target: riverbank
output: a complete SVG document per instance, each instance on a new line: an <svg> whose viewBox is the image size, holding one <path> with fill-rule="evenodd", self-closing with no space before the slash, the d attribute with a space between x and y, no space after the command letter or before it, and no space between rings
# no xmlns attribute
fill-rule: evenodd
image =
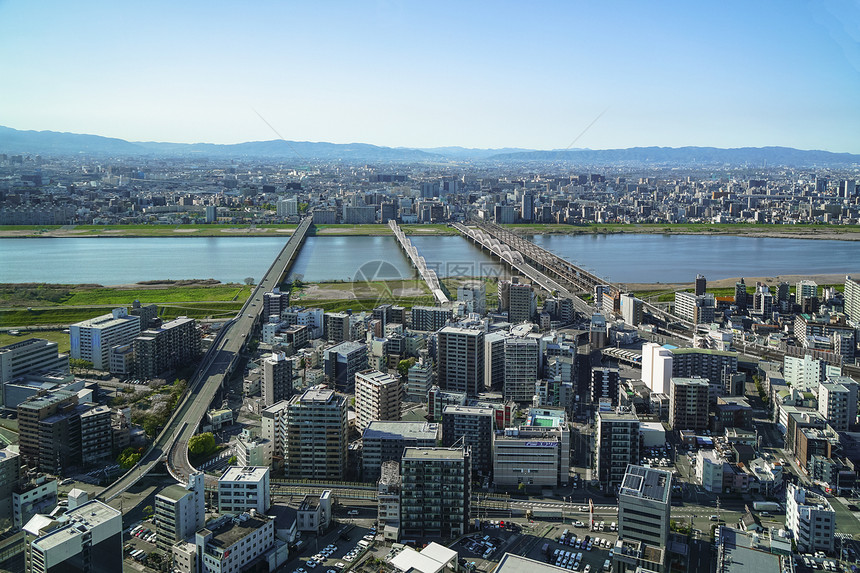
<svg viewBox="0 0 860 573"><path fill-rule="evenodd" d="M581 225L549 224L515 224L503 226L520 235L587 235L642 234L726 236L750 236L768 238L779 238L860 241L860 225L841 226L831 225L769 225L747 224L603 224ZM296 225L230 225L218 224L154 225L79 225L57 226L0 226L0 238L32 238L119 237L137 238L156 237L258 237L289 236L295 229ZM335 225L316 225L310 236L391 236L392 232L388 225L380 224L352 225L339 224ZM444 224L405 224L400 226L408 236L450 236L459 234L454 228Z"/></svg>

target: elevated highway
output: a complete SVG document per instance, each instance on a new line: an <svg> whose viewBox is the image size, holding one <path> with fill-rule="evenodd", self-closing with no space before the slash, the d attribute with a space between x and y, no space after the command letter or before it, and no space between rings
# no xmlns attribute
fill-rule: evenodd
<svg viewBox="0 0 860 573"><path fill-rule="evenodd" d="M188 459L188 441L194 435L207 410L225 381L229 379L238 363L239 356L261 319L264 294L280 284L299 251L306 237L312 221L311 217L306 217L299 225L244 305L237 316L224 324L213 343L204 356L195 374L190 381L186 393L168 422L140 461L117 481L103 490L97 497L107 502L125 491L160 463L165 462L172 477L183 483L194 470Z"/></svg>
<svg viewBox="0 0 860 573"><path fill-rule="evenodd" d="M449 299L442 289L436 272L432 269L428 268L424 257L419 254L416 247L413 246L402 230L394 220L390 220L389 225L402 248L409 258L412 264L418 271L422 278L426 283L439 304L449 303Z"/></svg>

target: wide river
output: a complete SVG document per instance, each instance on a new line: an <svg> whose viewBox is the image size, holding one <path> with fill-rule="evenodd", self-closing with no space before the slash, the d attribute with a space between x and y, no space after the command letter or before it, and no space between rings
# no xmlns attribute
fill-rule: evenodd
<svg viewBox="0 0 860 573"><path fill-rule="evenodd" d="M691 282L698 272L712 280L732 277L846 273L860 269L860 246L857 242L720 236L618 234L614 235L539 235L530 237L535 243L614 282ZM225 282L240 282L249 276L259 280L287 239L283 237L174 237L166 238L82 238L0 239L0 282L95 283L110 285L157 279L215 279ZM300 274L305 281L401 278L413 276L408 260L391 236L309 237L292 268L292 275ZM411 237L414 245L440 276L475 276L498 273L500 267L487 255L459 236Z"/></svg>

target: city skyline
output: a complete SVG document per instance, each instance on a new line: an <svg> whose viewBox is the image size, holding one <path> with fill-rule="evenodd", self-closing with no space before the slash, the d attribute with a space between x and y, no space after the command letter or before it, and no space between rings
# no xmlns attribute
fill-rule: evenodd
<svg viewBox="0 0 860 573"><path fill-rule="evenodd" d="M860 13L852 3L816 4L692 6L676 3L645 7L631 2L597 5L548 3L527 12L515 4L415 5L393 2L359 6L262 3L241 13L228 4L147 4L147 10L96 2L76 5L0 2L0 48L11 54L0 66L7 87L0 96L0 124L18 129L89 133L135 141L234 143L278 139L422 148L457 146L483 148L519 147L544 150L572 148L609 149L641 146L788 147L859 153L860 112L853 96L860 85L860 50L850 31L859 27Z"/></svg>

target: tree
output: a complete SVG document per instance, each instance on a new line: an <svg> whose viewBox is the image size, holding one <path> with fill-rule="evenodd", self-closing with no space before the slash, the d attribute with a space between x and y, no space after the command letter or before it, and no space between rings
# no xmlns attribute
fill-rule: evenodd
<svg viewBox="0 0 860 573"><path fill-rule="evenodd" d="M91 361L89 361L82 359L69 359L69 364L71 369L74 370L92 369L94 365Z"/></svg>
<svg viewBox="0 0 860 573"><path fill-rule="evenodd" d="M228 460L228 465L234 465L236 464L238 460L236 456L231 456Z"/></svg>
<svg viewBox="0 0 860 573"><path fill-rule="evenodd" d="M129 469L138 463L142 456L143 455L133 448L129 447L122 451L122 452L117 459L117 461L122 469Z"/></svg>
<svg viewBox="0 0 860 573"><path fill-rule="evenodd" d="M416 363L416 359L413 357L399 361L397 369L400 376L404 379L408 376L408 372L411 367Z"/></svg>
<svg viewBox="0 0 860 573"><path fill-rule="evenodd" d="M146 519L150 518L153 515L154 511L153 507L150 505L148 505L144 507L142 511L145 518Z"/></svg>
<svg viewBox="0 0 860 573"><path fill-rule="evenodd" d="M210 431L193 436L189 441L188 448L191 455L196 456L207 455L215 451L216 447L216 444L214 436Z"/></svg>
<svg viewBox="0 0 860 573"><path fill-rule="evenodd" d="M244 284L248 286L250 286L254 284L255 280L253 277L246 277L244 280Z"/></svg>

